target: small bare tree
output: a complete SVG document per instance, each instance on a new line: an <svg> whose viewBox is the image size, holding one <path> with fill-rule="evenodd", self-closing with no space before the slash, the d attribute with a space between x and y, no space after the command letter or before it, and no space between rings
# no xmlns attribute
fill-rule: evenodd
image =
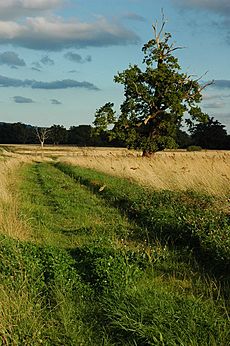
<svg viewBox="0 0 230 346"><path fill-rule="evenodd" d="M48 128L40 127L36 127L35 129L37 137L41 145L42 150L44 146L44 144L46 139L48 139L50 131L50 129Z"/></svg>

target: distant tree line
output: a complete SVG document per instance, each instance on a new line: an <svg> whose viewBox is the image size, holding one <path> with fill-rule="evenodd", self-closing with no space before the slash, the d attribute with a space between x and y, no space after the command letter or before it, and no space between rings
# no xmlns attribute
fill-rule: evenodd
<svg viewBox="0 0 230 346"><path fill-rule="evenodd" d="M94 146L103 146L124 147L127 145L121 141L115 139L111 141L108 131L102 131L98 134L91 125L84 125L72 126L68 129L61 125L53 125L50 127L45 128L28 125L19 122L15 123L10 123L0 122L0 144L40 144L37 132L45 129L46 133L45 144L58 145ZM189 133L180 129L177 131L176 138L177 147L183 149L193 146L198 146L204 149L230 149L230 135L228 135L224 125L213 118L209 118L208 122L195 125L189 129Z"/></svg>
<svg viewBox="0 0 230 346"><path fill-rule="evenodd" d="M121 144L117 141L109 142L108 137L106 133L102 133L99 135L94 134L93 129L91 125L85 125L71 126L68 130L62 125L53 125L50 127L37 127L29 125L24 124L19 122L15 123L10 123L0 122L0 144L40 144L44 140L44 144L61 145L93 146L120 146Z"/></svg>

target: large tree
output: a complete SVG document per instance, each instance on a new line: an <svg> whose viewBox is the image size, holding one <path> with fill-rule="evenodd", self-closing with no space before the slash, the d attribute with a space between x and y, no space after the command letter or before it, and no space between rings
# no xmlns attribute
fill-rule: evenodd
<svg viewBox="0 0 230 346"><path fill-rule="evenodd" d="M124 85L124 101L120 107L121 113L117 116L115 121L111 103L107 103L105 107L101 107L96 113L96 117L94 125L100 129L100 125L105 131L105 124L109 125L114 124L112 132L113 136L125 142L127 146L140 149L147 155L159 150L166 148L172 148L177 146L175 139L185 113L190 115L190 121L203 122L207 121L207 115L203 113L198 105L202 98L201 92L210 82L200 86L200 78L194 79L186 73L182 73L177 57L174 56L174 52L182 47L175 47L173 43L170 43L171 37L170 33L164 32L164 28L166 23L164 16L162 16L162 22L158 31L157 25L153 23L153 38L144 45L142 50L144 55L143 64L145 65L143 70L136 65L131 65L125 70L117 74L114 78L115 82Z"/></svg>

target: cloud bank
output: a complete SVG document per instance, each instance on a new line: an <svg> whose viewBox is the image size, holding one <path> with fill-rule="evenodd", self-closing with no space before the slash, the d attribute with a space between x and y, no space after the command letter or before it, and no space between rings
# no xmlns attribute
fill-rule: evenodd
<svg viewBox="0 0 230 346"><path fill-rule="evenodd" d="M74 80L70 79L60 80L50 82L46 82L33 80L25 79L25 80L10 78L0 75L0 87L29 87L33 89L41 89L52 90L59 89L78 88L82 88L90 90L98 91L100 89L93 84L85 81L81 82Z"/></svg>
<svg viewBox="0 0 230 346"><path fill-rule="evenodd" d="M127 29L119 22L113 21L109 21L104 17L100 17L91 23L82 22L76 19L68 20L53 16L54 17L27 17L23 22L5 21L0 21L0 44L10 44L27 48L39 50L53 51L57 51L68 48L83 48L92 46L97 47L103 47L117 45L135 44L139 41L139 37L132 31Z"/></svg>

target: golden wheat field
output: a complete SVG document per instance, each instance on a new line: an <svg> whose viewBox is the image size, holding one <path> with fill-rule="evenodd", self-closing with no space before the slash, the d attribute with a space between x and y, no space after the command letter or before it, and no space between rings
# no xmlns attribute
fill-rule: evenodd
<svg viewBox="0 0 230 346"><path fill-rule="evenodd" d="M128 150L123 148L87 148L56 146L46 146L42 152L41 147L34 145L3 146L2 152L8 155L11 163L10 164L4 163L0 170L9 170L11 166L16 167L21 162L32 160L58 160L68 163L98 170L109 174L127 178L155 189L184 190L192 190L220 195L228 195L230 191L230 151L207 151L195 152L177 151L157 152L150 158L141 157L141 152ZM2 188L2 193L6 195L4 188ZM4 185L4 178L0 183Z"/></svg>

